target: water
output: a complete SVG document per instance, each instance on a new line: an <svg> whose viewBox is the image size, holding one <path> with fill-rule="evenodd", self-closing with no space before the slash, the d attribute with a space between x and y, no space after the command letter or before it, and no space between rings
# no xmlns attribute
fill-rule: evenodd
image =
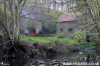
<svg viewBox="0 0 100 66"><path fill-rule="evenodd" d="M79 52L64 54L60 54L56 55L52 54L49 54L48 57L44 58L40 58L32 59L34 58L20 59L15 59L3 61L1 61L0 66L64 66L62 65L66 64L67 61L67 63L70 62L70 63L77 62L75 63L79 62L83 63L84 62L89 63L90 62L95 63L99 63L100 61L100 51L98 51L94 50L96 51L91 51ZM89 54L90 56L89 61L86 59ZM88 66L87 64L86 66ZM95 64L94 66L96 66Z"/></svg>

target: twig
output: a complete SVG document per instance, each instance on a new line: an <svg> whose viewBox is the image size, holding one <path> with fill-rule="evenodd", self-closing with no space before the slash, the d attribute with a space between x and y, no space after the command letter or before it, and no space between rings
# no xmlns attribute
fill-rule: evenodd
<svg viewBox="0 0 100 66"><path fill-rule="evenodd" d="M2 45L11 41L13 40L9 40L9 41L2 43L0 45Z"/></svg>

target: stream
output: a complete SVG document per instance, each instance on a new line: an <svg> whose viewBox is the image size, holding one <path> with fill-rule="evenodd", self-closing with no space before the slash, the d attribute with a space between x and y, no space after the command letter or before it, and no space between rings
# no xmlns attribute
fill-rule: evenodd
<svg viewBox="0 0 100 66"><path fill-rule="evenodd" d="M81 66L82 65L78 63L82 63L86 65L84 66L100 66L99 64L100 60L100 51L98 50L93 50L91 51L77 52L65 54L47 54L49 55L45 58L31 58L19 59L21 58L17 59L11 59L3 61L2 59L0 62L0 66L65 66L63 65L68 66L68 64L73 66L72 64L74 63L74 66Z"/></svg>

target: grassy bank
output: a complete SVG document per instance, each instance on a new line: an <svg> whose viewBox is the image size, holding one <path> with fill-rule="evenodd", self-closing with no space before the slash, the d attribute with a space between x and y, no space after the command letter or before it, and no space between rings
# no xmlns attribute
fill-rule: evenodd
<svg viewBox="0 0 100 66"><path fill-rule="evenodd" d="M56 41L60 41L60 43L63 42L65 42L65 44L63 45L58 44L61 46L59 47L61 51L62 48L63 51L66 50L64 51L68 50L76 48L80 49L83 48L88 48L95 47L97 45L93 42L88 43L86 42L80 42L79 44L77 39L72 39L67 37L65 38L49 37L38 37L30 36L22 35L21 39L22 41L27 40L33 42L38 42L47 43ZM62 43L62 44L63 44L64 43ZM68 48L69 48L70 49L68 49Z"/></svg>
<svg viewBox="0 0 100 66"><path fill-rule="evenodd" d="M40 37L28 36L22 35L21 40L27 40L33 42L38 42L47 43L59 40L60 41L66 41L67 43L71 43L74 44L72 43L77 44L78 43L77 40L69 38L65 37L67 38L63 38L51 37Z"/></svg>

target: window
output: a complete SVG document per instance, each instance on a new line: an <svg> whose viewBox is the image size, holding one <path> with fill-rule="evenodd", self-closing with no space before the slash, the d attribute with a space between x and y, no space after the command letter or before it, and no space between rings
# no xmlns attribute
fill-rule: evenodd
<svg viewBox="0 0 100 66"><path fill-rule="evenodd" d="M36 24L39 24L38 20L37 22L36 20Z"/></svg>
<svg viewBox="0 0 100 66"><path fill-rule="evenodd" d="M60 28L60 32L63 32L63 28Z"/></svg>
<svg viewBox="0 0 100 66"><path fill-rule="evenodd" d="M81 30L83 31L83 27Z"/></svg>
<svg viewBox="0 0 100 66"><path fill-rule="evenodd" d="M69 28L68 31L68 32L72 32L73 30L73 28Z"/></svg>

